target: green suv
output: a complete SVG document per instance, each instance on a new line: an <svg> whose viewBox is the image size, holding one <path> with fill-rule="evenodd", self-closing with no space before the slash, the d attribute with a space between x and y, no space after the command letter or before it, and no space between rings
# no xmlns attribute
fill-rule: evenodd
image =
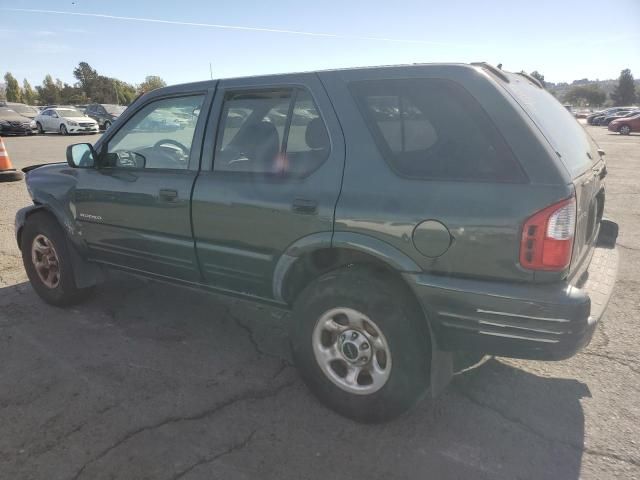
<svg viewBox="0 0 640 480"><path fill-rule="evenodd" d="M35 204L16 213L16 231L27 274L38 295L53 305L68 305L83 299L111 268L162 281L256 301L291 310L293 355L303 379L324 403L344 415L362 421L382 421L402 414L426 394L437 395L449 383L458 357L493 355L545 360L566 359L588 344L610 297L617 273L616 224L603 219L606 168L603 153L565 108L528 75L503 72L486 64L434 64L330 71L208 81L157 89L137 99L95 145L75 144L67 149L67 163L28 168L27 186ZM166 128L168 118L182 118L180 128Z"/></svg>

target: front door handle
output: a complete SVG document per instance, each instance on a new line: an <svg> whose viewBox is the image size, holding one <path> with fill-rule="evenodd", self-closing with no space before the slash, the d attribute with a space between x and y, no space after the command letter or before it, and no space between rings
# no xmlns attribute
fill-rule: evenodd
<svg viewBox="0 0 640 480"><path fill-rule="evenodd" d="M318 206L317 201L299 198L293 201L292 209L295 213L306 214L316 214Z"/></svg>
<svg viewBox="0 0 640 480"><path fill-rule="evenodd" d="M177 190L171 189L160 189L159 192L159 196L161 200L168 201L174 201L178 198L178 194Z"/></svg>

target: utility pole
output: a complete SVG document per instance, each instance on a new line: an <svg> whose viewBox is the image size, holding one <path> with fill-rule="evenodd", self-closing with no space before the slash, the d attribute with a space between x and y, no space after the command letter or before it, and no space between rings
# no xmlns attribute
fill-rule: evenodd
<svg viewBox="0 0 640 480"><path fill-rule="evenodd" d="M212 68L212 64L213 63L209 62L210 72L210 79L213 80Z"/></svg>

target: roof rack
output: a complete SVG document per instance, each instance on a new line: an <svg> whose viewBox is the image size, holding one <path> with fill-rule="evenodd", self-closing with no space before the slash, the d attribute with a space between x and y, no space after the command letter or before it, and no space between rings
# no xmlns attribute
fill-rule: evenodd
<svg viewBox="0 0 640 480"><path fill-rule="evenodd" d="M510 81L503 71L496 67L486 62L472 62L471 65L480 67L484 69L489 71L499 78L507 83L511 82Z"/></svg>
<svg viewBox="0 0 640 480"><path fill-rule="evenodd" d="M542 89L544 89L544 86L539 80L523 71L515 73L526 78L537 86Z"/></svg>

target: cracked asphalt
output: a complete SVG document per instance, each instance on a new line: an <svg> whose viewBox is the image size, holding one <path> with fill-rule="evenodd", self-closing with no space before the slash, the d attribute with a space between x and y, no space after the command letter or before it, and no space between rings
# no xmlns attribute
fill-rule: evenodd
<svg viewBox="0 0 640 480"><path fill-rule="evenodd" d="M456 378L446 393L434 401L425 401L398 421L376 426L356 424L322 407L303 385L289 360L286 313L114 274L87 303L68 309L51 308L38 299L28 283L13 236L14 211L30 202L23 182L0 184L0 479L88 480L113 479L421 479L607 479L611 478L640 479L640 365L638 320L640 315L640 135L617 136L597 127L586 127L607 153L608 166L606 215L619 222L620 273L613 298L591 344L574 358L560 362L517 361L499 358ZM27 138L4 138L15 167L64 160L65 145L75 141L95 141L96 137L73 138L50 135Z"/></svg>

